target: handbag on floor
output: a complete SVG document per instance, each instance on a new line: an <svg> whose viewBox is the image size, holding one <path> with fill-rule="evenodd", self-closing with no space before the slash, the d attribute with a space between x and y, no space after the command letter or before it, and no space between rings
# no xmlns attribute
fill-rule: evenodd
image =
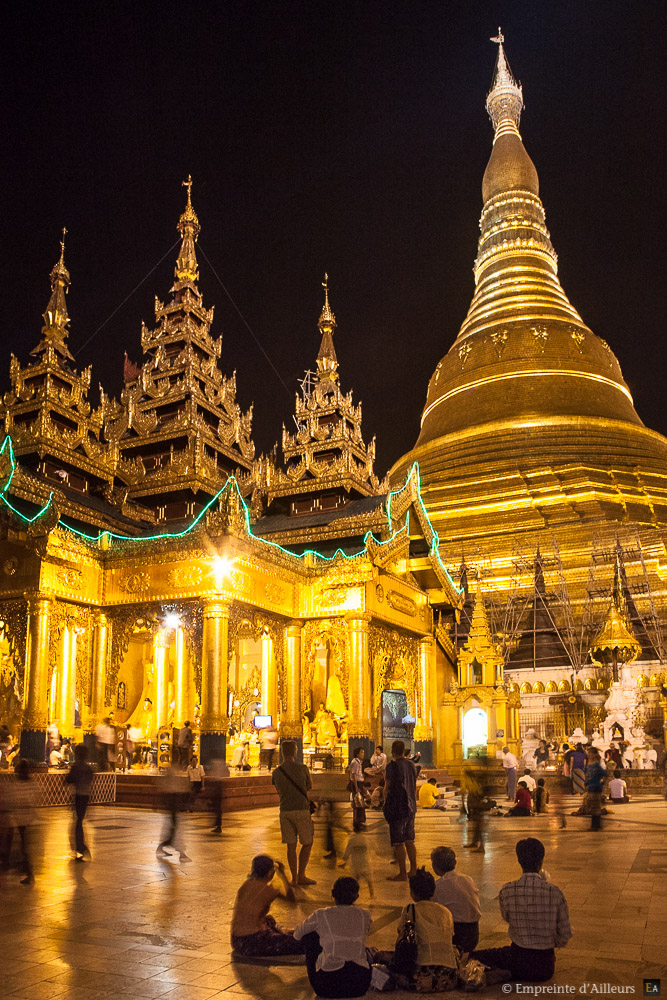
<svg viewBox="0 0 667 1000"><path fill-rule="evenodd" d="M405 923L395 945L393 966L398 973L408 978L413 976L417 965L418 945L415 924L415 909L414 904L410 904L407 908Z"/></svg>

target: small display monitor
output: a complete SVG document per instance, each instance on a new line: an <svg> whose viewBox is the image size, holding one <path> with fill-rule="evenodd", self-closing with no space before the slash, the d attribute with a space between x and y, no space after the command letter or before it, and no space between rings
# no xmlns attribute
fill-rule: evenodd
<svg viewBox="0 0 667 1000"><path fill-rule="evenodd" d="M253 724L256 729L262 729L271 727L273 723L272 715L260 716L262 715L256 715L253 720Z"/></svg>

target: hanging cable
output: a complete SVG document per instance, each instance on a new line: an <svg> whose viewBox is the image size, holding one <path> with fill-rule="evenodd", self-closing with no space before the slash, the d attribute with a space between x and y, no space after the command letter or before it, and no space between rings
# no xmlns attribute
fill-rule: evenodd
<svg viewBox="0 0 667 1000"><path fill-rule="evenodd" d="M103 322L79 348L75 354L75 357L84 349L107 324L119 311L154 272L174 249L181 239L177 238L163 256L139 282Z"/></svg>
<svg viewBox="0 0 667 1000"><path fill-rule="evenodd" d="M198 242L198 248L221 287L244 325L263 354L272 369L291 399L293 393L286 384L281 375L247 321L209 259L206 254L200 242Z"/></svg>

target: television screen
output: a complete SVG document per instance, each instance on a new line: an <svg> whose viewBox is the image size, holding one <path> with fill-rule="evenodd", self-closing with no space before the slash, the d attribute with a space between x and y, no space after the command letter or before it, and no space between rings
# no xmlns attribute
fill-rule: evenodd
<svg viewBox="0 0 667 1000"><path fill-rule="evenodd" d="M253 724L256 729L261 729L268 728L272 726L272 715L262 716L258 715L253 718Z"/></svg>

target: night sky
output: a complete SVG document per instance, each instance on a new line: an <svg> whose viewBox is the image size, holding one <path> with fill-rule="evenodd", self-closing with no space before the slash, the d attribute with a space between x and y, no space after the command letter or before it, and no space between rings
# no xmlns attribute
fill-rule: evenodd
<svg viewBox="0 0 667 1000"><path fill-rule="evenodd" d="M81 367L93 363L93 385L120 392L124 352L140 360L140 321L153 322L153 295L168 296L176 248L91 341L85 343L177 240L176 223L184 204L183 177L194 175L193 201L202 226L200 244L286 385L278 379L200 253L200 282L206 306L216 305L213 334L223 333L222 370L237 370L240 405L255 404L254 435L258 451L269 448L291 418L296 381L316 360L323 271L329 272L342 386L364 403L364 437L377 436L379 474L415 442L428 379L457 334L471 299L483 171L491 149L492 130L483 106L496 55L489 38L502 24L510 66L525 90L521 134L536 167L564 288L586 323L614 348L644 423L667 434L664 351L665 311L665 6L663 2L453 2L376 2L372 0L176 3L143 3L34 5L8 5L3 22L4 335L0 355L3 388L9 385L9 351L24 361L37 342L62 225L68 228L66 260L72 276L70 349Z"/></svg>

